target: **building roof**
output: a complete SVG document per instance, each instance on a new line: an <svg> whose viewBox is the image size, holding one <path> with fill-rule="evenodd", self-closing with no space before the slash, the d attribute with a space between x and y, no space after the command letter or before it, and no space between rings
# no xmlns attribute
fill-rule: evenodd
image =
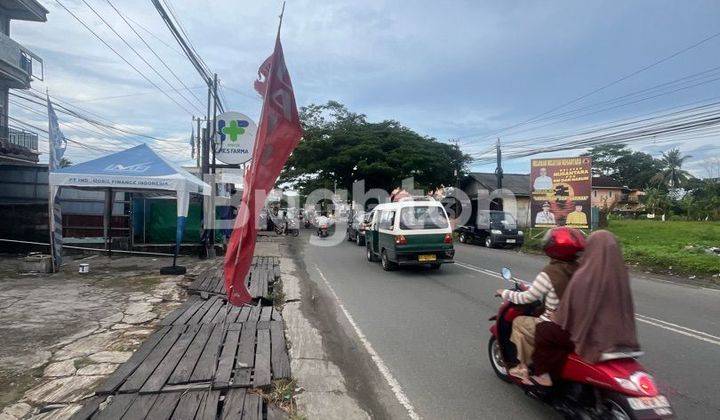
<svg viewBox="0 0 720 420"><path fill-rule="evenodd" d="M503 188L508 189L513 192L516 196L530 196L530 174L517 174L505 173L502 180ZM497 179L495 173L485 173L473 172L468 175L485 189L492 191L496 189L497 185Z"/></svg>
<svg viewBox="0 0 720 420"><path fill-rule="evenodd" d="M47 20L46 16L49 12L42 4L35 0L0 0L0 14L6 16L11 19L18 20L36 21L43 22Z"/></svg>
<svg viewBox="0 0 720 420"><path fill-rule="evenodd" d="M626 188L618 182L610 177L606 176L596 176L592 178L592 187L597 188L614 188L621 189Z"/></svg>

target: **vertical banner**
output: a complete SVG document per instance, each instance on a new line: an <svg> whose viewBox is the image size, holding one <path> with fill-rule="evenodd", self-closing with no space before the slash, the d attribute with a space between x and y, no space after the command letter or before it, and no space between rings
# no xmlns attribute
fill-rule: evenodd
<svg viewBox="0 0 720 420"><path fill-rule="evenodd" d="M583 229L589 229L591 217L591 159L587 157L565 158L532 159L531 164L531 221L533 227L542 228L549 228L557 226L566 226Z"/></svg>
<svg viewBox="0 0 720 420"><path fill-rule="evenodd" d="M291 81L286 65L278 31L274 52L261 66L258 71L259 78L255 83L255 89L263 98L263 105L257 133L254 140L253 157L245 176L242 200L226 252L224 266L225 284L229 302L236 306L249 303L252 298L247 289L246 277L250 270L257 232L257 222L260 210L265 203L257 198L264 198L273 187L288 158L299 142L302 135L302 130Z"/></svg>
<svg viewBox="0 0 720 420"><path fill-rule="evenodd" d="M59 192L61 188L49 188L50 193L49 200L49 220L50 240L54 271L57 271L62 263L62 246L63 242L62 229L62 217ZM49 129L48 135L49 145L49 173L59 169L61 161L68 143L60 130L57 118L48 94L47 98Z"/></svg>

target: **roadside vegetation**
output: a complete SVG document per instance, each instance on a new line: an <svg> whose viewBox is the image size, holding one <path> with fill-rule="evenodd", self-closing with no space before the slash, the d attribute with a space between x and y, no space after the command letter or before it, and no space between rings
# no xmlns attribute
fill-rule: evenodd
<svg viewBox="0 0 720 420"><path fill-rule="evenodd" d="M699 276L705 278L713 278L716 282L720 282L720 256L712 250L720 246L720 222L671 220L665 222L658 220L611 220L606 229L614 233L621 243L626 263L656 272L679 274L687 276ZM532 239L541 232L537 230L532 230L522 249L534 253L541 252L540 244L542 235Z"/></svg>
<svg viewBox="0 0 720 420"><path fill-rule="evenodd" d="M638 264L648 268L681 274L705 276L720 275L720 255L713 252L711 248L720 247L720 222L690 221L618 220L612 220L608 227L619 239L622 244L626 262Z"/></svg>

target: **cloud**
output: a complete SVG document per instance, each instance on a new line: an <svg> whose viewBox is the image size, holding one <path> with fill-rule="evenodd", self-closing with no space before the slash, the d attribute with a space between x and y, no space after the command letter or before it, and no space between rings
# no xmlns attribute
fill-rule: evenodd
<svg viewBox="0 0 720 420"><path fill-rule="evenodd" d="M711 0L680 4L643 1L619 3L562 1L549 3L410 0L406 1L376 0L372 2L289 0L282 29L283 46L299 105L337 100L374 120L394 119L423 134L445 140L459 137L469 153L481 150L494 142L493 132L528 119L630 73L716 32L720 3ZM168 145L157 143L175 159L191 163L188 143L192 116L164 96L95 38L53 1L41 0L50 11L47 23L11 22L13 37L44 58L46 82L33 82L34 87L70 101L113 122L156 137L172 139ZM261 105L251 87L260 63L272 52L281 1L248 2L176 0L169 2L200 55L221 80L229 107L258 119ZM177 51L178 47L150 2L143 0L111 0L125 15L154 33L135 28L190 88L204 84L187 60ZM718 42L706 44L575 104L568 109L611 98L713 67ZM527 135L555 134L717 94L717 83L540 130ZM192 108L137 58L80 0L62 0L88 25L186 108ZM92 1L93 7L177 88L179 84L104 1ZM67 127L67 133L88 144L119 148L153 140L116 136L110 139ZM204 114L206 92L201 88L185 95L195 106L190 113ZM708 139L680 143L681 150L696 150L717 153ZM73 150L78 160L92 157L91 151ZM502 133L503 142L525 137ZM24 116L23 111L14 106L10 113ZM527 163L507 162L523 169ZM663 150L648 145L654 155ZM696 168L695 156L689 165Z"/></svg>

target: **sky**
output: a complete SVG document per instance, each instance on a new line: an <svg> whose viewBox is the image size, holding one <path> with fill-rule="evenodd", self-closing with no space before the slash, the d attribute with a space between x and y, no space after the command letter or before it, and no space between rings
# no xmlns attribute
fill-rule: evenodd
<svg viewBox="0 0 720 420"><path fill-rule="evenodd" d="M514 130L501 129L526 121L657 62L667 60L555 112L573 111L720 66L720 35L674 57L668 57L720 32L720 3L716 1L465 1L393 0L351 1L287 0L281 38L299 106L336 100L373 121L393 119L424 135L448 142L455 139L465 152L477 157L499 138L506 143L539 137L571 134L622 119L629 119L720 96L720 71L709 74L699 85L613 109L597 106L578 118L519 127ZM192 164L189 142L192 115L204 113L207 93L199 76L183 55L149 0L110 0L190 90L180 90L187 100L176 95L182 85L147 48L106 0L59 0L182 106L175 104L84 28L54 0L39 0L50 12L46 23L12 21L10 36L44 59L44 81L33 81L33 88L69 102L126 129L160 139L133 136L111 137L60 113L61 126L67 138L101 150L121 150L145 141L176 162ZM216 0L167 0L202 58L219 76L227 108L258 119L262 102L252 88L258 67L272 51L282 1ZM686 165L696 176L707 176L709 165L720 165L720 134L691 139L682 137L636 143L631 147L659 156L673 146L692 156ZM41 128L48 126L43 107L12 97L10 115ZM100 150L88 150L70 142L66 156L76 163L103 155ZM87 4L94 9L119 33L170 83L166 84L106 26ZM505 160L505 172L528 173L530 157ZM493 171L495 164L482 161L472 163L471 170ZM577 155L580 150L534 156Z"/></svg>

